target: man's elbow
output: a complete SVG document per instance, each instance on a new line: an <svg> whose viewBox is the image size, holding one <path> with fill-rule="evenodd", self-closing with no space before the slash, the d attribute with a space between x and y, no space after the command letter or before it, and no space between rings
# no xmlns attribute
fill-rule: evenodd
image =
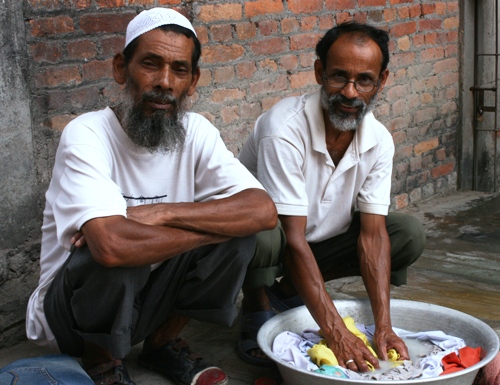
<svg viewBox="0 0 500 385"><path fill-rule="evenodd" d="M118 267L123 265L123 258L120 257L120 252L117 247L113 246L112 240L111 242L110 240L104 244L100 245L96 247L90 247L92 257L95 262L104 267L109 268Z"/></svg>
<svg viewBox="0 0 500 385"><path fill-rule="evenodd" d="M274 203L267 193L266 193L264 198L261 201L261 206L259 211L261 215L259 222L262 226L262 230L269 230L273 229L277 226L278 222L278 215L276 207Z"/></svg>

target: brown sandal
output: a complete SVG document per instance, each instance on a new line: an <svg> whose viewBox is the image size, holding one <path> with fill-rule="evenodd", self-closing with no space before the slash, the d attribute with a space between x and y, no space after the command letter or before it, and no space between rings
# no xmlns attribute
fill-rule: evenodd
<svg viewBox="0 0 500 385"><path fill-rule="evenodd" d="M115 360L92 367L87 372L96 385L136 385L136 383L132 381L129 374L122 361L122 360L115 359Z"/></svg>

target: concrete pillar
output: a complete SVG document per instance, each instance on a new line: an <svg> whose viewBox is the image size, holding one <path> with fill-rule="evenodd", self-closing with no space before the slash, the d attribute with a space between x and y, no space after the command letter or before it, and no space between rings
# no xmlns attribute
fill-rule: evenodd
<svg viewBox="0 0 500 385"><path fill-rule="evenodd" d="M0 166L0 314L0 346L5 346L24 337L24 318L27 298L37 280L37 261L39 245L41 216L40 197L35 168L30 107L30 96L26 81L27 75L27 48L22 7L24 2L17 0L0 0Z"/></svg>

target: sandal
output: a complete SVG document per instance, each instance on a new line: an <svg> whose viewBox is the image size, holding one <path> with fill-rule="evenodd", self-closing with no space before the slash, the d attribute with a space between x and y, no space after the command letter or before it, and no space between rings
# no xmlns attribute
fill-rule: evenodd
<svg viewBox="0 0 500 385"><path fill-rule="evenodd" d="M115 359L115 360L95 366L86 371L88 375L89 375L96 385L136 385L136 383L132 381L128 372L121 360Z"/></svg>
<svg viewBox="0 0 500 385"><path fill-rule="evenodd" d="M186 341L179 338L166 344L162 348L143 351L138 357L138 363L144 367L158 372L170 378L180 385L225 385L229 382L226 374L219 368L203 362L201 357L190 350Z"/></svg>
<svg viewBox="0 0 500 385"><path fill-rule="evenodd" d="M264 367L274 367L275 363L269 358L261 358L253 356L250 351L260 348L257 342L257 334L261 326L268 320L275 316L276 312L272 310L267 311L261 311L246 313L247 314L241 313L241 329L240 338L237 347L238 356L244 361L251 364Z"/></svg>

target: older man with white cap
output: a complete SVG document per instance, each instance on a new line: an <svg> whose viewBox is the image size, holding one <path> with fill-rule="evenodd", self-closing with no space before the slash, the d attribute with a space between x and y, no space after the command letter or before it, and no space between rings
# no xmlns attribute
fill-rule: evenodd
<svg viewBox="0 0 500 385"><path fill-rule="evenodd" d="M133 384L123 362L132 345L144 341L139 364L158 371L180 384L201 385L227 384L227 376L222 370L205 362L190 350L179 334L190 318L230 326L237 315L235 302L255 248L255 232L276 227L277 220L275 206L260 184L225 147L216 128L199 114L186 112L186 100L194 94L200 74L198 62L202 50L191 23L178 12L163 7L142 12L131 21L127 29L125 49L113 59L113 76L123 89L118 105L82 115L69 123L63 132L56 156L52 179L46 195L40 263L41 271L39 285L30 298L27 315L27 334L29 339L81 359L84 368L96 384Z"/></svg>

